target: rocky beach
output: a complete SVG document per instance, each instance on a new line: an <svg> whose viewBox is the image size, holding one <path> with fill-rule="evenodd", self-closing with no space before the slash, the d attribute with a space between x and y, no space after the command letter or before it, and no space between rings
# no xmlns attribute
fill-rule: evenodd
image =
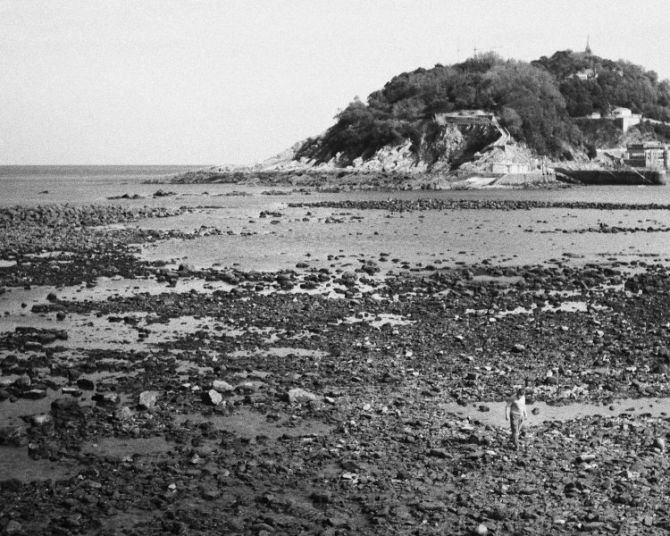
<svg viewBox="0 0 670 536"><path fill-rule="evenodd" d="M670 2L459 2L160 1L0 0L0 536L669 536L670 524L670 83L664 21L670 20Z"/></svg>
<svg viewBox="0 0 670 536"><path fill-rule="evenodd" d="M268 535L273 534L666 534L670 529L667 439L670 432L670 349L669 197L631 188L600 199L587 188L553 192L329 193L231 185L123 186L87 203L48 203L42 198L0 207L0 529L5 534L202 534ZM518 386L526 388L530 425L518 451L511 447L502 404Z"/></svg>

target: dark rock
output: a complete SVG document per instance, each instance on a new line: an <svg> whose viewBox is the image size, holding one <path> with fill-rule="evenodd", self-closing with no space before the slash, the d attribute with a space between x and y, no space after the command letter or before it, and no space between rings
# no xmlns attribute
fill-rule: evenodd
<svg viewBox="0 0 670 536"><path fill-rule="evenodd" d="M117 393L113 392L108 392L106 393L97 393L92 397L98 405L103 406L113 406L117 405L120 401L120 397Z"/></svg>
<svg viewBox="0 0 670 536"><path fill-rule="evenodd" d="M434 457L445 459L447 459L451 457L447 450L440 448L433 448L429 450L428 455Z"/></svg>
<svg viewBox="0 0 670 536"><path fill-rule="evenodd" d="M83 415L83 411L77 400L70 398L61 398L54 400L51 404L51 413L56 421L67 421L80 419Z"/></svg>
<svg viewBox="0 0 670 536"><path fill-rule="evenodd" d="M310 496L313 502L320 504L326 504L332 502L332 497L331 493L324 491L314 491Z"/></svg>
<svg viewBox="0 0 670 536"><path fill-rule="evenodd" d="M27 432L24 426L16 425L11 425L0 428L0 445L13 446L24 446L28 441L26 433Z"/></svg>
<svg viewBox="0 0 670 536"><path fill-rule="evenodd" d="M76 383L79 388L85 390L94 390L95 388L95 382L87 378L79 378Z"/></svg>
<svg viewBox="0 0 670 536"><path fill-rule="evenodd" d="M37 399L45 398L47 395L47 390L38 388L34 388L29 390L21 392L21 397L23 398L36 400Z"/></svg>

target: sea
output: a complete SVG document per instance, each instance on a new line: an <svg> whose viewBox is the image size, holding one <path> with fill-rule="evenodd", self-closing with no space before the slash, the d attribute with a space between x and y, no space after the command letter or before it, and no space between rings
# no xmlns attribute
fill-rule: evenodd
<svg viewBox="0 0 670 536"><path fill-rule="evenodd" d="M44 204L52 202L82 203L101 201L133 187L139 195L155 190L155 182L167 182L170 178L188 171L210 168L210 165L62 165L10 165L0 167L0 205L23 204ZM670 186L600 186L574 187L554 190L530 189L521 190L503 189L484 189L463 191L359 192L347 193L345 197L357 199L439 197L466 199L523 199L534 200L639 203L644 204L651 203L670 204ZM198 191L205 189L222 192L240 189L234 185L170 185L171 189L181 192Z"/></svg>
<svg viewBox="0 0 670 536"><path fill-rule="evenodd" d="M192 207L193 211L176 218L164 218L132 223L146 228L176 229L192 233L211 226L222 233L188 240L169 240L143 246L141 255L148 260L168 260L175 263L187 262L199 267L221 266L252 270L290 269L307 259L314 267L332 267L332 258L340 258L342 269L354 268L361 259L376 259L381 253L418 265L466 265L484 262L496 265L528 265L557 261L577 263L643 260L647 262L670 263L670 210L535 209L529 210L448 210L390 214L382 210L341 210L330 208L292 207L288 204L349 199L366 200L433 198L516 200L670 205L670 186L592 186L555 189L486 189L463 191L387 191L330 193L298 191L289 187L246 186L225 184L169 184L171 176L208 166L186 166L0 166L0 206L24 205L110 203L132 206ZM616 234L599 232L602 225L621 228ZM260 218L262 212L279 212L281 217ZM138 199L109 199L127 194ZM154 196L159 189L174 195Z"/></svg>
<svg viewBox="0 0 670 536"><path fill-rule="evenodd" d="M163 181L188 170L201 169L208 166L166 166L162 165L140 166L125 165L97 166L86 165L78 166L62 165L58 166L43 165L0 166L0 205L23 204L42 204L68 202L92 202L101 200L127 185L135 185L150 181Z"/></svg>

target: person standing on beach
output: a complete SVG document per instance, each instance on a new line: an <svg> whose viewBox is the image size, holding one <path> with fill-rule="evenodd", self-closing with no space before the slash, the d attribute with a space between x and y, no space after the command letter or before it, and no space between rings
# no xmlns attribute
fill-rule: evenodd
<svg viewBox="0 0 670 536"><path fill-rule="evenodd" d="M505 414L506 421L510 421L511 431L511 440L515 448L518 448L519 439L519 435L522 429L524 421L527 417L525 394L524 388L519 388L514 396L506 403Z"/></svg>

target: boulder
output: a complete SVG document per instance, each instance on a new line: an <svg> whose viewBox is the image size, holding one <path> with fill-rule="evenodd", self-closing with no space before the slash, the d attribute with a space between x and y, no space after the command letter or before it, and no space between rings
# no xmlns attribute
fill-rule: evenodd
<svg viewBox="0 0 670 536"><path fill-rule="evenodd" d="M205 403L216 406L220 404L223 400L222 396L216 389L211 389L205 393L203 398Z"/></svg>
<svg viewBox="0 0 670 536"><path fill-rule="evenodd" d="M665 452L666 448L666 443L665 439L661 437L657 437L654 441L654 447L659 449L662 451L660 452Z"/></svg>
<svg viewBox="0 0 670 536"><path fill-rule="evenodd" d="M114 416L118 421L125 422L133 419L135 413L127 406L123 406L115 411Z"/></svg>
<svg viewBox="0 0 670 536"><path fill-rule="evenodd" d="M76 381L77 385L80 389L87 390L94 390L95 388L95 383L91 380L87 378L81 378Z"/></svg>
<svg viewBox="0 0 670 536"><path fill-rule="evenodd" d="M4 532L8 536L12 535L16 535L23 534L23 526L18 521L14 520L10 520L5 527Z"/></svg>
<svg viewBox="0 0 670 536"><path fill-rule="evenodd" d="M76 400L72 398L60 398L53 401L51 405L51 413L55 420L67 421L80 418L83 414L82 409Z"/></svg>
<svg viewBox="0 0 670 536"><path fill-rule="evenodd" d="M143 391L139 396L139 401L138 405L143 409L150 410L154 409L157 403L160 393L157 391L153 391Z"/></svg>
<svg viewBox="0 0 670 536"><path fill-rule="evenodd" d="M289 402L294 403L308 402L320 400L318 396L312 393L301 388L293 388L288 391L287 395Z"/></svg>
<svg viewBox="0 0 670 536"><path fill-rule="evenodd" d="M227 382L223 380L214 380L212 384L213 389L220 393L226 393L234 391L235 388Z"/></svg>

